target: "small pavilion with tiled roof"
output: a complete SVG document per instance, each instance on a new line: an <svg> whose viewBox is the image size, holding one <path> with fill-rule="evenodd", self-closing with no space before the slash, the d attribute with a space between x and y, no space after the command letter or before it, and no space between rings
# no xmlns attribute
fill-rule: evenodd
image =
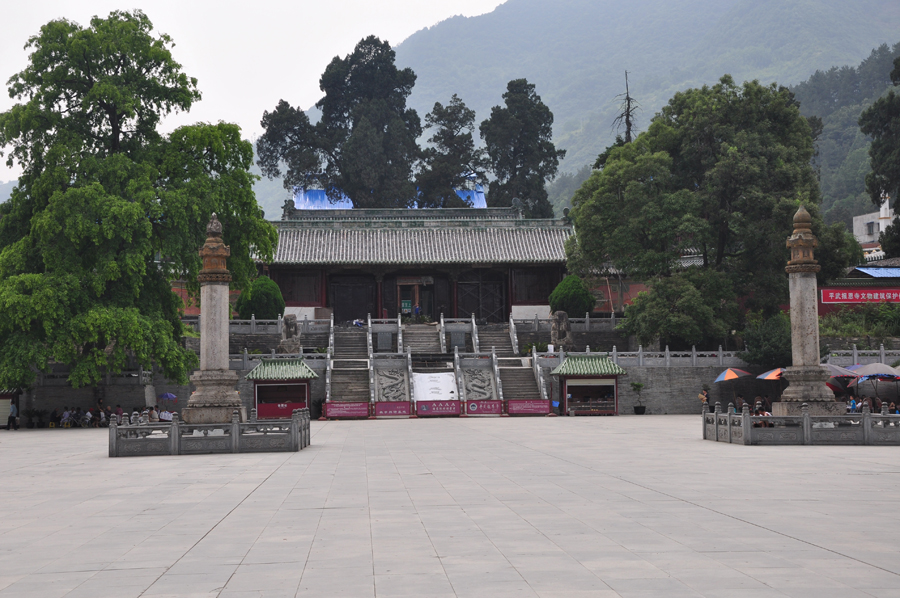
<svg viewBox="0 0 900 598"><path fill-rule="evenodd" d="M517 208L300 210L286 206L282 220L274 223L280 235L273 262L264 268L279 286L286 302L286 312L312 319L331 309L337 322L367 317L395 318L419 305L421 314L435 319L444 316L502 322L519 309L525 318L534 316L534 306L547 306L549 294L564 275L566 260L565 243L574 233L571 223L564 219L525 219Z"/></svg>
<svg viewBox="0 0 900 598"><path fill-rule="evenodd" d="M319 377L302 359L274 359L264 358L247 374L246 379L254 382L254 401L258 419L289 419L294 410L308 408L310 399L310 381Z"/></svg>
<svg viewBox="0 0 900 598"><path fill-rule="evenodd" d="M553 369L550 374L559 377L561 388L561 397L560 412L574 415L616 415L618 411L618 376L627 375L626 371L603 354L583 354L579 355L567 354L559 366Z"/></svg>

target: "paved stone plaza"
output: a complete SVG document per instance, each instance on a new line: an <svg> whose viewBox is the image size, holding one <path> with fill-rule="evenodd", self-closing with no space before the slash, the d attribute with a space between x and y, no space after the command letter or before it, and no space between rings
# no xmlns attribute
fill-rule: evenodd
<svg viewBox="0 0 900 598"><path fill-rule="evenodd" d="M702 442L700 416L617 417L613 418L473 419L313 422L313 445L298 453L108 459L106 430L0 431L0 598L201 597L387 596L729 597L900 597L900 449L880 447L761 447Z"/></svg>

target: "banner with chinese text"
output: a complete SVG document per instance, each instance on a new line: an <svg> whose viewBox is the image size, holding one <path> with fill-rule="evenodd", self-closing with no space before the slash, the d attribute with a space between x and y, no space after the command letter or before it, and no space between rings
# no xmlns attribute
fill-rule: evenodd
<svg viewBox="0 0 900 598"><path fill-rule="evenodd" d="M893 303L896 302L900 303L900 289L896 288L843 288L839 289L821 289L822 304L852 303L889 302Z"/></svg>

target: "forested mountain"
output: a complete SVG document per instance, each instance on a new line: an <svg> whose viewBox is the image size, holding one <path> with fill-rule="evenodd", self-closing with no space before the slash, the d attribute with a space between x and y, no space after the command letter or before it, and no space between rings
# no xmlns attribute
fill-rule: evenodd
<svg viewBox="0 0 900 598"><path fill-rule="evenodd" d="M865 175L870 169L868 153L870 142L860 131L858 120L862 111L887 92L892 86L889 75L893 67L893 60L900 55L900 42L891 47L884 45L878 47L856 67L833 67L825 71L817 71L807 80L792 88L804 116L815 116L822 119L823 129L819 137L816 164L819 168L823 198L822 207L826 222L843 222L851 229L853 216L876 210L865 190Z"/></svg>
<svg viewBox="0 0 900 598"><path fill-rule="evenodd" d="M630 71L631 91L644 108L637 125L644 129L652 116L677 91L715 81L728 72L738 81L757 78L764 82L796 84L817 70L856 64L878 44L896 42L900 28L900 4L895 0L634 0L627 2L612 0L510 0L489 14L473 17L455 17L416 33L397 47L397 66L410 67L419 75L409 103L423 116L438 101L445 102L456 92L477 114L479 120L487 117L492 106L497 105L508 81L521 76L536 84L538 92L555 115L555 143L568 152L562 169L574 172L592 161L615 137L611 125L617 109L616 95L624 91L624 70Z"/></svg>

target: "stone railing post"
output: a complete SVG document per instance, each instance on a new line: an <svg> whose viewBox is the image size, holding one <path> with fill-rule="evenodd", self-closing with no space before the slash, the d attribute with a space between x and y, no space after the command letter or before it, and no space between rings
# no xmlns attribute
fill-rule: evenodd
<svg viewBox="0 0 900 598"><path fill-rule="evenodd" d="M251 314L250 325L250 333L252 334L256 334L256 325L255 314Z"/></svg>
<svg viewBox="0 0 900 598"><path fill-rule="evenodd" d="M533 331L538 333L539 329L539 324L538 315L536 314L534 315L533 324Z"/></svg>
<svg viewBox="0 0 900 598"><path fill-rule="evenodd" d="M665 357L665 364L666 368L671 367L671 359L670 355L669 346L667 345L666 344L664 353Z"/></svg>
<svg viewBox="0 0 900 598"><path fill-rule="evenodd" d="M304 314L304 319L302 327L302 333L308 333L309 331L309 323L308 316Z"/></svg>
<svg viewBox="0 0 900 598"><path fill-rule="evenodd" d="M240 425L240 416L239 411L236 409L232 411L231 430L231 445L232 453L240 453L240 438L241 434Z"/></svg>
<svg viewBox="0 0 900 598"><path fill-rule="evenodd" d="M643 366L644 364L643 351L642 345L639 345L638 354L638 366Z"/></svg>
<svg viewBox="0 0 900 598"><path fill-rule="evenodd" d="M871 445L871 412L868 401L863 402L862 415L863 441L864 445Z"/></svg>
<svg viewBox="0 0 900 598"><path fill-rule="evenodd" d="M254 424L258 423L258 413L256 408L251 408L249 418L249 423Z"/></svg>
<svg viewBox="0 0 900 598"><path fill-rule="evenodd" d="M719 440L719 421L721 413L721 403L717 401L715 404L714 415L714 427L715 441L718 442Z"/></svg>
<svg viewBox="0 0 900 598"><path fill-rule="evenodd" d="M181 426L178 414L173 414L171 425L169 429L170 449L170 453L173 455L179 455L181 452L181 433L180 428Z"/></svg>
<svg viewBox="0 0 900 598"><path fill-rule="evenodd" d="M802 433L802 444L807 445L812 445L812 433L811 418L809 412L809 406L806 402L801 405Z"/></svg>
<svg viewBox="0 0 900 598"><path fill-rule="evenodd" d="M748 404L744 403L742 411L742 439L744 445L750 445L751 423L750 409Z"/></svg>
<svg viewBox="0 0 900 598"><path fill-rule="evenodd" d="M721 345L719 345L718 350L718 363L720 366L724 365L724 358L723 349Z"/></svg>
<svg viewBox="0 0 900 598"><path fill-rule="evenodd" d="M302 448L300 418L300 410L295 408L292 412L290 423L290 442L291 450L298 451Z"/></svg>
<svg viewBox="0 0 900 598"><path fill-rule="evenodd" d="M612 362L618 365L618 360L617 347L613 344L612 351Z"/></svg>
<svg viewBox="0 0 900 598"><path fill-rule="evenodd" d="M616 315L614 310L613 312L612 310L610 319L611 321L612 329L615 330L616 326Z"/></svg>
<svg viewBox="0 0 900 598"><path fill-rule="evenodd" d="M117 426L115 418L111 418L109 426L109 458L117 457Z"/></svg>
<svg viewBox="0 0 900 598"><path fill-rule="evenodd" d="M283 317L280 313L278 316L277 327L277 333L280 335L284 334L283 333Z"/></svg>
<svg viewBox="0 0 900 598"><path fill-rule="evenodd" d="M586 312L585 317L585 332L590 332L590 312Z"/></svg>
<svg viewBox="0 0 900 598"><path fill-rule="evenodd" d="M242 358L242 369L245 370L250 370L249 363L248 351L246 347L243 349Z"/></svg>
<svg viewBox="0 0 900 598"><path fill-rule="evenodd" d="M886 363L885 349L883 344L884 343L880 344L879 355L880 359L879 360L880 363Z"/></svg>
<svg viewBox="0 0 900 598"><path fill-rule="evenodd" d="M853 365L857 364L859 363L858 356L858 352L857 345L853 343L852 348L852 359Z"/></svg>
<svg viewBox="0 0 900 598"><path fill-rule="evenodd" d="M586 354L590 354L591 353L590 346L591 345L586 345L585 352Z"/></svg>
<svg viewBox="0 0 900 598"><path fill-rule="evenodd" d="M697 355L696 346L692 344L691 359L691 365L696 367L697 365Z"/></svg>

